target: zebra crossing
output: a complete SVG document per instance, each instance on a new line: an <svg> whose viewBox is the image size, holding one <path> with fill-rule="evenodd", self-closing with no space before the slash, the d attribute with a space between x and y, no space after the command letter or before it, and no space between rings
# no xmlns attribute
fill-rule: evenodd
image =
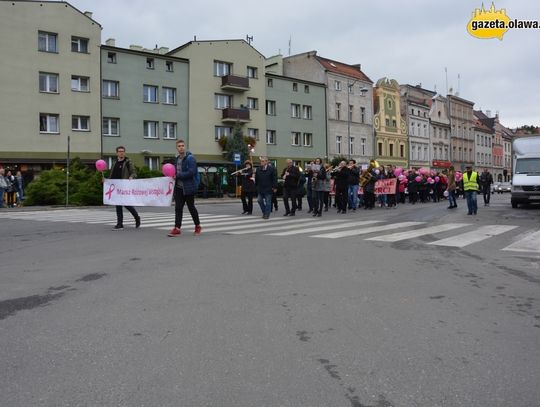
<svg viewBox="0 0 540 407"><path fill-rule="evenodd" d="M445 247L463 248L512 231L519 227L514 225L485 225L479 227L471 223L446 223L434 225L418 221L407 221L390 223L377 219L363 220L337 218L333 219L317 218L285 218L278 216L265 220L257 216L220 215L201 213L200 218L204 233L221 233L229 235L263 235L273 237L282 237L302 235L316 239L338 239L350 237L360 237L367 241L390 243L425 237L434 241L423 241L426 245ZM43 222L55 222L80 223L112 226L116 224L116 211L96 209L63 209L48 211L8 211L0 213L0 219L14 219ZM540 254L540 231L525 230L522 234L508 235L506 242L507 246L500 249L506 251ZM142 212L142 228L149 228L166 231L171 229L175 214L159 212ZM194 226L189 213L184 213L183 226L189 228ZM125 213L125 227L134 226L134 221L130 215Z"/></svg>

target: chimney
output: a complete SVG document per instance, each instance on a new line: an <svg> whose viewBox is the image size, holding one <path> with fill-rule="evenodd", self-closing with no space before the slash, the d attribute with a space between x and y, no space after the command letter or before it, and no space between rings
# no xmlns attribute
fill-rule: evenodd
<svg viewBox="0 0 540 407"><path fill-rule="evenodd" d="M361 71L361 64L353 64L355 65L351 65L359 71Z"/></svg>
<svg viewBox="0 0 540 407"><path fill-rule="evenodd" d="M110 38L106 40L105 43L108 46L115 47L115 40L114 38Z"/></svg>
<svg viewBox="0 0 540 407"><path fill-rule="evenodd" d="M84 13L88 18L92 19L93 13L89 11L85 11Z"/></svg>
<svg viewBox="0 0 540 407"><path fill-rule="evenodd" d="M161 47L158 49L158 53L162 55L163 55L169 52L169 48L167 47Z"/></svg>
<svg viewBox="0 0 540 407"><path fill-rule="evenodd" d="M138 51L142 51L143 49L143 47L139 45L135 45L133 44L129 46L129 49Z"/></svg>
<svg viewBox="0 0 540 407"><path fill-rule="evenodd" d="M489 118L491 118L491 110L486 110L486 116Z"/></svg>

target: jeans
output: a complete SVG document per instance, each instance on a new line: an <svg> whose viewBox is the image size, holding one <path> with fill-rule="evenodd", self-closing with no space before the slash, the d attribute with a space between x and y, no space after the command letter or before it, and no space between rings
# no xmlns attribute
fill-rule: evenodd
<svg viewBox="0 0 540 407"><path fill-rule="evenodd" d="M257 200L263 214L264 215L269 215L271 211L272 203L272 192L259 192L258 194L258 198Z"/></svg>
<svg viewBox="0 0 540 407"><path fill-rule="evenodd" d="M117 220L117 225L122 226L123 224L123 206L119 205L116 206ZM139 216L137 212L133 206L125 206L127 210L131 213L134 218L135 219L139 218Z"/></svg>
<svg viewBox="0 0 540 407"><path fill-rule="evenodd" d="M488 204L489 206L490 200L490 196L491 194L490 189L490 185L485 185L487 186L483 186L482 190L483 194L484 204Z"/></svg>
<svg viewBox="0 0 540 407"><path fill-rule="evenodd" d="M175 227L181 228L183 217L183 208L186 203L187 205L193 221L195 225L200 225L199 215L194 203L195 197L194 195L184 195L183 189L175 186Z"/></svg>
<svg viewBox="0 0 540 407"><path fill-rule="evenodd" d="M289 189L284 187L283 192L283 200L285 209L285 213L290 213L294 214L296 212L297 206L297 190L294 188ZM292 207L292 209L289 205L289 198L291 199Z"/></svg>
<svg viewBox="0 0 540 407"><path fill-rule="evenodd" d="M0 188L0 208L3 208L4 206L4 196L5 188L1 187L3 188Z"/></svg>
<svg viewBox="0 0 540 407"><path fill-rule="evenodd" d="M468 213L471 214L476 214L477 212L477 191L465 191L466 201L467 199Z"/></svg>
<svg viewBox="0 0 540 407"><path fill-rule="evenodd" d="M348 190L348 204L351 209L356 209L358 206L358 191L359 185L357 184L355 185L349 185Z"/></svg>
<svg viewBox="0 0 540 407"><path fill-rule="evenodd" d="M455 194L455 190L449 190L448 193L448 199L450 206L457 206L456 198Z"/></svg>

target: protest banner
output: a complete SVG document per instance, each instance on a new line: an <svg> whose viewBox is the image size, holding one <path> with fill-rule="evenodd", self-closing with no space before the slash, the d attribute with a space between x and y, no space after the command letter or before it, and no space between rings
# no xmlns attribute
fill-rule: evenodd
<svg viewBox="0 0 540 407"><path fill-rule="evenodd" d="M396 192L396 185L397 179L395 178L392 178L388 179L384 179L376 181L375 186L375 193L376 195L385 194L395 194Z"/></svg>
<svg viewBox="0 0 540 407"><path fill-rule="evenodd" d="M103 186L103 204L108 205L137 206L170 206L172 201L174 186L174 180L169 177L157 177L159 178L136 179L131 180L127 179L105 179Z"/></svg>

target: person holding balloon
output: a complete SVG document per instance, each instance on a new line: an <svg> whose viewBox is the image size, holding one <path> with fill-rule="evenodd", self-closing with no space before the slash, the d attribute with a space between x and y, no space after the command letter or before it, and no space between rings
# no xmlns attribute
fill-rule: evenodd
<svg viewBox="0 0 540 407"><path fill-rule="evenodd" d="M133 163L125 155L125 146L118 146L116 149L117 158L114 163L111 170L110 179L132 179L136 178L136 172ZM120 205L116 205L117 222L113 229L114 231L123 230L123 207ZM135 221L135 227L139 228L141 223L141 219L138 213L133 206L124 206L132 215ZM106 162L101 163L102 159L95 163L98 170L102 171L106 168ZM104 163L105 164L105 168L102 168Z"/></svg>
<svg viewBox="0 0 540 407"><path fill-rule="evenodd" d="M456 175L454 167L450 166L448 171L447 178L447 187L445 192L445 196L447 196L449 203L448 209L457 208L457 203L455 194L456 188Z"/></svg>

